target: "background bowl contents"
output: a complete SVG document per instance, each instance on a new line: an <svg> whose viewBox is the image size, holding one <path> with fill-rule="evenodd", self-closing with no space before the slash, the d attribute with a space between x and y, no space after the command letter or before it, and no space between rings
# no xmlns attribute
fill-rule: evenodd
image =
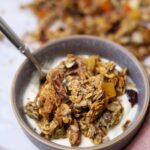
<svg viewBox="0 0 150 150"><path fill-rule="evenodd" d="M48 1L47 0L41 1L37 0L33 0L29 5L23 6L31 9L37 17L39 19L39 23L37 28L33 34L32 34L34 39L43 43L48 42L46 41L52 40L71 35L75 35L78 34L82 35L84 34L97 36L112 40L124 46L132 52L139 60L143 61L144 58L150 54L150 0L129 0L131 1L123 0L120 1L116 0L79 0L81 1L66 0L56 1L58 0Z"/></svg>

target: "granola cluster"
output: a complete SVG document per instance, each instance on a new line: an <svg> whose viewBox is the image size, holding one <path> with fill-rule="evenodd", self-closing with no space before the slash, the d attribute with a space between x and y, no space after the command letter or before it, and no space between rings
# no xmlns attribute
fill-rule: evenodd
<svg viewBox="0 0 150 150"><path fill-rule="evenodd" d="M33 37L37 40L43 43L47 42L49 40L57 39L63 37L71 35L80 34L84 34L93 35L109 39L114 41L124 46L132 52L141 62L144 58L150 54L150 1L148 0L78 0L33 0L33 2L27 6L35 13L39 20L39 25L36 30L33 34ZM55 29L50 27L56 22Z"/></svg>
<svg viewBox="0 0 150 150"><path fill-rule="evenodd" d="M34 119L37 123L41 131L41 135L47 139L53 139L64 138L68 137L69 141L72 146L79 145L81 141L81 135L87 137L95 144L99 144L103 142L107 135L109 129L117 125L120 121L123 115L123 106L117 98L125 93L126 87L127 69L118 70L115 63L111 61L106 61L100 58L100 56L96 55L85 57L87 56L77 56L72 54L68 54L67 59L63 61L56 67L50 70L46 77L46 81L42 84L38 93L34 101L31 101L26 104L25 109L28 116ZM134 94L131 90L132 94Z"/></svg>

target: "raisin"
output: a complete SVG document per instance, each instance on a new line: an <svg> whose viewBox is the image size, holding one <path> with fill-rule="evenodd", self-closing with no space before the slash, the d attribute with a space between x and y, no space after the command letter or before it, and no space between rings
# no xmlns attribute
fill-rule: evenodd
<svg viewBox="0 0 150 150"><path fill-rule="evenodd" d="M126 90L127 96L128 94L129 102L130 102L132 107L138 102L138 96L137 92L131 89L127 89L129 90Z"/></svg>

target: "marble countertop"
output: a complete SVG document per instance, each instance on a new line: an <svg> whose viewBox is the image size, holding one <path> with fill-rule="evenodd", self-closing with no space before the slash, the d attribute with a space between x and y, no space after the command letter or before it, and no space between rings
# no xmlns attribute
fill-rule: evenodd
<svg viewBox="0 0 150 150"><path fill-rule="evenodd" d="M1 105L0 112L0 135L1 133L0 140L0 150L28 150L28 149L32 150L36 150L39 149L35 147L28 139L22 131L19 125L18 124L16 119L12 110L10 98L11 98L11 87L13 78L17 69L25 58L25 57L18 52L12 44L10 44L8 40L4 39L3 41L0 41L0 107ZM18 7L22 4L29 2L31 0L0 0L1 5L0 6L0 14L14 30L21 38L25 32L33 30L37 22L33 15L32 15L30 11L22 10Z"/></svg>

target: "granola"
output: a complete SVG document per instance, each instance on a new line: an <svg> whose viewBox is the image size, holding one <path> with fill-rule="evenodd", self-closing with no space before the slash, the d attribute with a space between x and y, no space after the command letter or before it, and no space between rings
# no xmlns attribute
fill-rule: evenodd
<svg viewBox="0 0 150 150"><path fill-rule="evenodd" d="M131 122L132 121L128 120L124 123L123 128L123 130L126 130L129 126Z"/></svg>
<svg viewBox="0 0 150 150"><path fill-rule="evenodd" d="M138 96L136 91L132 90L133 89L128 89L127 91L126 89L127 96L128 94L129 100L130 101L132 108L137 102L137 96Z"/></svg>
<svg viewBox="0 0 150 150"><path fill-rule="evenodd" d="M142 61L146 56L149 56L150 52L150 0L128 0L130 1L124 0L119 1L117 0L79 0L81 1L73 0L59 0L61 1L53 0L34 0L30 4L24 7L30 8L39 19L39 24L37 28L33 34L33 38L38 41L44 43L50 40L54 40L63 37L71 35L80 34L84 34L93 35L104 38L112 40L124 46L132 52L138 59ZM56 28L51 26L57 26Z"/></svg>
<svg viewBox="0 0 150 150"><path fill-rule="evenodd" d="M79 145L81 142L81 136L83 135L91 140L94 144L98 144L102 143L107 136L108 130L116 126L121 120L123 116L124 110L122 105L118 97L122 95L126 92L127 76L127 68L125 68L120 71L116 69L116 64L111 61L104 61L100 56L96 55L91 56L87 57L83 56L79 56L72 54L68 54L67 59L63 61L56 67L50 70L46 77L46 81L42 84L36 97L34 101L30 101L26 104L25 109L26 114L31 118L35 120L39 127L41 131L41 136L42 136L49 140L69 137L68 138L72 146ZM136 93L132 91L132 95ZM131 100L135 103L135 101Z"/></svg>

